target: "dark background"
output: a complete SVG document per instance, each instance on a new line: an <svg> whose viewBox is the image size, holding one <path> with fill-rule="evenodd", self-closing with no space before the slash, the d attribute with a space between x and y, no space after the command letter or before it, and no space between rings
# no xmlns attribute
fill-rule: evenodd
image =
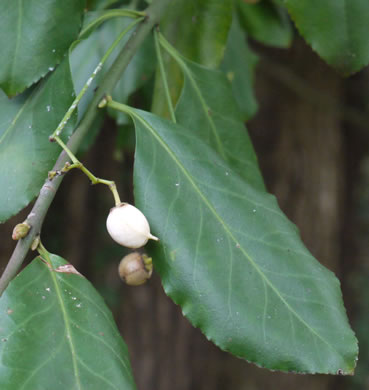
<svg viewBox="0 0 369 390"><path fill-rule="evenodd" d="M288 389L313 390L369 389L369 255L369 73L367 69L345 80L326 66L301 40L297 40L288 51L255 47L261 58L257 70L256 92L260 107L257 115L249 122L248 126L268 189L277 196L281 208L300 229L303 240L311 252L341 280L345 304L350 321L359 339L360 355L356 375L350 378L338 377L284 374L259 368L219 350L183 317L180 310L164 293L156 273L148 283L140 287L127 287L118 279L117 264L126 252L112 241L106 232L105 219L112 204L111 193L103 186L92 187L80 172L72 172L66 177L46 219L42 234L44 244L52 253L57 253L71 262L98 288L113 311L119 327L129 347L134 373L139 390L249 390ZM132 139L132 131L124 128L124 137L116 128L113 121L107 120L93 147L82 158L87 167L99 177L116 180L122 200L133 203L132 178L133 159L132 142L121 139ZM12 227L27 217L30 207L0 227L0 269L4 268L15 245L11 238ZM29 254L28 259L32 259L36 254Z"/></svg>

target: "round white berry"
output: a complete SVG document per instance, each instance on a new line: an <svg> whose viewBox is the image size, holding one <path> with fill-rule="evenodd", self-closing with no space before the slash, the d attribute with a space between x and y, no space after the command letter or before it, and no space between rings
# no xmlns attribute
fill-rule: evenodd
<svg viewBox="0 0 369 390"><path fill-rule="evenodd" d="M121 245L131 248L138 248L143 246L147 243L148 239L158 240L156 236L151 235L148 221L142 212L132 205L125 203L121 203L120 205L111 209L106 222L108 232L113 239L115 241Z"/></svg>

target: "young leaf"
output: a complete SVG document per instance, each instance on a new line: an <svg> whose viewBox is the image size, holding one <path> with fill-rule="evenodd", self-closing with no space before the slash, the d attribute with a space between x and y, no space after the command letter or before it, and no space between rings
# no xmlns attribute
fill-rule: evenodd
<svg viewBox="0 0 369 390"><path fill-rule="evenodd" d="M0 66L0 86L8 96L13 96L37 81L60 62L64 56L69 46L77 36L80 27L82 14L85 2L84 0L40 0L30 1L15 0L0 2L0 45L1 49Z"/></svg>
<svg viewBox="0 0 369 390"><path fill-rule="evenodd" d="M234 96L243 115L245 120L249 120L253 116L254 116L258 108L258 104L254 95L253 86L255 66L258 61L258 56L252 51L247 42L245 34L241 28L237 17L234 16L228 39L223 61L221 65L221 68L226 74L231 83Z"/></svg>
<svg viewBox="0 0 369 390"><path fill-rule="evenodd" d="M172 4L169 8L164 19L160 24L160 28L162 32L178 50L180 53L191 60L213 69L217 68L222 61L232 20L232 13L233 5L231 0L178 0ZM165 63L167 77L173 102L176 103L181 92L183 80L180 70L175 62L168 59ZM152 107L154 112L162 116L168 116L167 106L162 89L161 75L157 74L155 89Z"/></svg>
<svg viewBox="0 0 369 390"><path fill-rule="evenodd" d="M327 0L323 1L317 0L285 0L286 5L301 34L317 53L329 64L344 74L348 74L356 72L368 64L369 60L369 42L368 38L369 14L369 2L365 0Z"/></svg>
<svg viewBox="0 0 369 390"><path fill-rule="evenodd" d="M90 283L71 266L66 267L67 262L58 256L50 255L51 266L38 257L13 280L0 299L0 386L2 390L22 389L27 390L44 389L63 390L68 389L89 390L114 389L131 390L135 389L126 346L117 329L110 311L99 294Z"/></svg>
<svg viewBox="0 0 369 390"><path fill-rule="evenodd" d="M306 373L353 374L357 352L357 342L347 320L338 281L333 274L317 262L303 245L296 228L279 209L275 198L261 189L247 183L194 132L146 112L130 109L135 123L137 135L134 178L136 203L150 221L153 233L160 238L153 256L156 268L159 272L166 292L182 309L193 325L200 328L210 340L223 349L268 369ZM249 169L260 173L255 165Z"/></svg>
<svg viewBox="0 0 369 390"><path fill-rule="evenodd" d="M53 132L73 101L74 91L69 68L69 62L67 57L50 76L44 80L30 92L11 100L0 90L0 174L0 222L3 222L26 206L37 194L61 150L58 145L49 142L49 135ZM73 115L63 134L65 136L71 133L75 120Z"/></svg>
<svg viewBox="0 0 369 390"><path fill-rule="evenodd" d="M243 122L243 116L235 103L229 81L222 72L204 67L188 60L183 57L161 37L161 42L174 57L184 75L184 86L175 111L177 122L194 132L205 142L212 146L223 159L229 162L236 172L259 189L265 189L262 178L257 169L257 159Z"/></svg>
<svg viewBox="0 0 369 390"><path fill-rule="evenodd" d="M286 12L283 8L271 1L261 1L255 4L248 4L242 0L238 0L238 11L242 25L246 31L248 35L264 44L277 47L286 48L290 46L293 36L293 30Z"/></svg>

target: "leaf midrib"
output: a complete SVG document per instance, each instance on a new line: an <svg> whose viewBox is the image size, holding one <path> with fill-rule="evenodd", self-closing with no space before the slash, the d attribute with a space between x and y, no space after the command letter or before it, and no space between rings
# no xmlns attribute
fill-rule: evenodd
<svg viewBox="0 0 369 390"><path fill-rule="evenodd" d="M186 63L181 61L179 63L183 71L188 78L194 90L198 97L208 122L215 138L217 146L218 152L225 161L229 161L223 147L223 145L220 138L214 122L209 113L210 108L207 104L191 72Z"/></svg>
<svg viewBox="0 0 369 390"><path fill-rule="evenodd" d="M33 99L37 100L36 99L35 96L41 92L43 90L39 87L36 87L34 91L32 91L32 92L22 104L22 106L17 113L6 130L4 132L0 138L0 146L8 134L14 127L19 118L23 113L28 106L32 103Z"/></svg>
<svg viewBox="0 0 369 390"><path fill-rule="evenodd" d="M255 269L261 277L286 307L310 332L326 344L339 356L341 356L335 348L326 340L299 315L280 294L277 289L273 284L261 270L253 259L239 243L232 233L230 229L212 205L206 198L194 181L189 173L174 153L170 148L150 124L132 109L129 109L129 113L146 127L162 147L174 161L197 193L204 203L214 216L218 220L225 231L236 245L238 245L240 250L244 256Z"/></svg>
<svg viewBox="0 0 369 390"><path fill-rule="evenodd" d="M61 310L66 330L66 337L71 351L73 368L76 380L77 388L78 390L82 390L79 374L78 366L76 356L76 352L74 347L72 334L70 325L66 309L59 285L57 279L56 274L52 267L53 267L49 255L47 260L51 267L52 268L48 267L53 283L54 284L58 302Z"/></svg>
<svg viewBox="0 0 369 390"><path fill-rule="evenodd" d="M16 61L19 49L19 46L21 41L22 21L22 15L23 17L22 8L22 4L23 0L18 0L18 5L19 11L18 15L19 15L18 19L17 28L17 35L16 42L13 59L13 63L10 71L11 71L9 86L9 92L11 91L14 86L14 77Z"/></svg>

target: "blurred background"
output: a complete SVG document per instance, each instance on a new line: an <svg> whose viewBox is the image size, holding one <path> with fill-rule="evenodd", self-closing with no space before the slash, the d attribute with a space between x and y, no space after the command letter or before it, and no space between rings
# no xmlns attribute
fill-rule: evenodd
<svg viewBox="0 0 369 390"><path fill-rule="evenodd" d="M359 340L360 355L356 374L350 378L277 373L259 368L219 350L183 317L180 309L164 293L156 272L148 283L139 287L125 286L118 276L117 269L119 261L127 252L111 240L106 231L105 221L113 202L110 191L104 186L92 187L86 177L79 172L68 173L47 216L42 233L43 242L50 252L59 254L70 262L95 285L111 308L119 328L128 346L138 390L266 390L270 389L343 390L369 389L369 115L369 69L364 70L349 78L343 78L322 62L301 39L296 38L290 50L264 47L254 42L252 47L259 57L254 84L259 110L247 125L255 147L268 190L276 195L282 209L300 229L303 241L317 259L336 274L341 282L344 300L350 322ZM122 200L133 203L132 173L134 158L134 133L131 125L117 126L113 120L107 119L89 151L81 154L82 161L96 176L116 181ZM0 227L0 270L3 270L15 246L10 235L15 224L22 222L30 211L29 207ZM137 91L130 99L130 105L147 106L147 89ZM28 261L35 257L35 253L29 253Z"/></svg>

